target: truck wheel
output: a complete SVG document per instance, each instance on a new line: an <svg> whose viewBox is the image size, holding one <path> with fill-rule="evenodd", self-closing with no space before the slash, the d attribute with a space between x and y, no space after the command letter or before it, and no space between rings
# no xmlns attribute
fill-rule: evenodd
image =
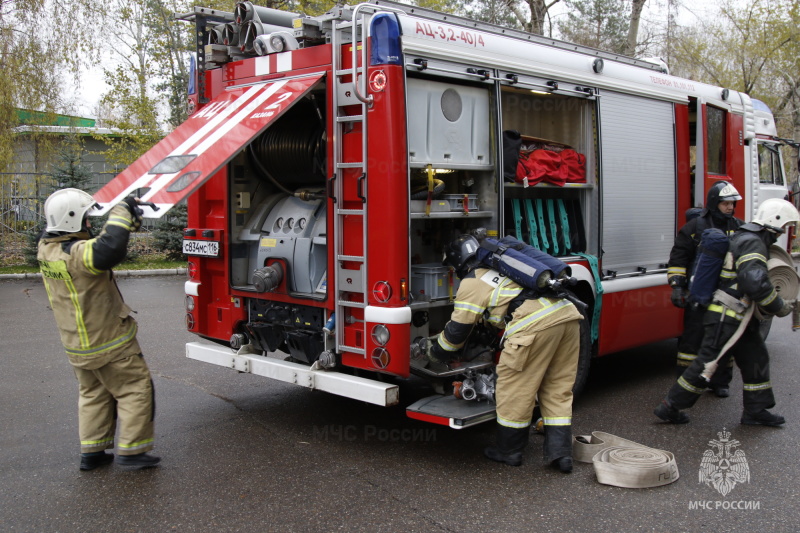
<svg viewBox="0 0 800 533"><path fill-rule="evenodd" d="M585 318L580 321L580 347L576 377L573 387L573 395L578 396L584 387L588 378L591 362L594 351L594 347L591 338L591 325L589 319Z"/></svg>

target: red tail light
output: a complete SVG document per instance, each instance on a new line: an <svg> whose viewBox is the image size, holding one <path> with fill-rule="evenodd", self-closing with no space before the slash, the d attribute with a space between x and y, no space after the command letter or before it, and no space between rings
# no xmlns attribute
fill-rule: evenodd
<svg viewBox="0 0 800 533"><path fill-rule="evenodd" d="M376 282L373 288L373 294L376 300L381 303L385 303L388 302L392 295L392 289L388 282L380 281Z"/></svg>

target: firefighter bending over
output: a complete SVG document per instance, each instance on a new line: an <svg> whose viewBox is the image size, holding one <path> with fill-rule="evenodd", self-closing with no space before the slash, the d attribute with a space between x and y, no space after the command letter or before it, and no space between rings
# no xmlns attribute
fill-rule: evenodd
<svg viewBox="0 0 800 533"><path fill-rule="evenodd" d="M533 411L538 397L545 426L544 460L565 473L572 472L572 441L571 428L573 387L576 376L580 345L580 321L583 317L568 299L525 293L522 287L494 270L478 266L475 256L479 244L475 237L463 235L447 245L443 264L454 267L461 281L450 320L429 351L429 357L435 362L446 363L465 343L474 325L482 320L495 328L505 329L504 344L497 368L496 398L497 402L496 444L487 448L484 453L490 459L513 466L521 466L523 450L528 443Z"/></svg>
<svg viewBox="0 0 800 533"><path fill-rule="evenodd" d="M681 375L697 356L703 336L703 318L706 308L698 303L689 301L688 292L691 269L695 261L703 230L717 228L729 236L745 222L733 216L737 201L742 199L735 187L724 181L718 181L708 191L705 208L701 210L698 216L690 220L679 230L670 253L668 268L668 282L672 289L672 302L676 307L684 308L683 331L678 343L677 364L677 376ZM729 395L729 385L732 378L732 359L726 355L710 382L710 387L716 396L725 398Z"/></svg>
<svg viewBox="0 0 800 533"><path fill-rule="evenodd" d="M784 417L767 411L775 405L769 372L769 354L759 330L759 312L782 317L790 314L796 302L783 300L777 293L768 276L769 248L785 230L787 225L796 224L800 219L797 209L786 200L768 199L760 205L752 222L742 225L731 238L729 251L726 255L718 289L704 316L704 335L698 356L672 387L663 401L653 413L664 421L680 424L689 422L689 416L680 410L692 407L709 383L702 374L706 364L715 360L727 342L735 336L749 305L758 305L748 323L743 325L742 333L729 350L740 369L743 381L743 410L741 424L776 426L786 423Z"/></svg>
<svg viewBox="0 0 800 533"><path fill-rule="evenodd" d="M116 426L119 425L117 464L139 468L155 466L161 459L148 454L154 443L154 391L150 373L136 338L137 325L116 284L111 269L125 258L130 234L141 226L141 212L134 198L127 198L111 210L108 220L99 236L93 238L85 215L95 203L91 195L77 189L65 189L54 192L45 202L47 227L38 244L38 258L45 286L65 350L79 383L79 431L81 446L80 470L91 470L111 463L115 457L104 450L114 448Z"/></svg>

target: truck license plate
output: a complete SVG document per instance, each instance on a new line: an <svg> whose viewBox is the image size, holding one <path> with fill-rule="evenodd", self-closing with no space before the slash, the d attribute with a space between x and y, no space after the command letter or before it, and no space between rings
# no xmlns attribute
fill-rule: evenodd
<svg viewBox="0 0 800 533"><path fill-rule="evenodd" d="M219 254L219 241L183 240L183 253L189 255L217 257Z"/></svg>

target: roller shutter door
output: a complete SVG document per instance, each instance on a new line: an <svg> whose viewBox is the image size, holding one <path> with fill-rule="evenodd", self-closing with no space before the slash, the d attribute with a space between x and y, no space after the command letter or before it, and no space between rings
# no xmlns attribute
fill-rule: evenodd
<svg viewBox="0 0 800 533"><path fill-rule="evenodd" d="M620 274L635 272L640 267L652 270L667 262L675 233L675 187L674 116L672 104L623 94L603 92L600 100L603 218L602 232L603 270L612 270Z"/></svg>

